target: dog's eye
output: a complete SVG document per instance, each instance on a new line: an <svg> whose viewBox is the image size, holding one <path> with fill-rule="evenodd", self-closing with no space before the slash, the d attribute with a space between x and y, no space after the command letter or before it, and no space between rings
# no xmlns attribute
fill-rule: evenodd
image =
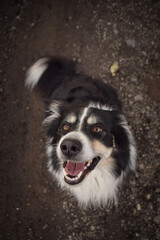
<svg viewBox="0 0 160 240"><path fill-rule="evenodd" d="M103 129L101 127L97 126L96 126L92 128L92 131L96 133L99 133L103 131Z"/></svg>
<svg viewBox="0 0 160 240"><path fill-rule="evenodd" d="M70 128L71 127L67 124L64 124L62 127L62 128L64 131L68 131Z"/></svg>

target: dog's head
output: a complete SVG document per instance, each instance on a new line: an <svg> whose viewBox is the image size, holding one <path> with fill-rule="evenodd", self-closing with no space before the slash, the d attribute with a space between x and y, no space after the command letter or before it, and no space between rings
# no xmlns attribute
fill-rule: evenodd
<svg viewBox="0 0 160 240"><path fill-rule="evenodd" d="M61 108L57 102L55 106L51 105L53 109L52 110L52 114L46 118L45 123L47 125L48 133L53 141L50 141L49 148L53 147L54 161L56 161L56 165L59 166L59 170L63 169L65 182L72 185L77 184L83 181L87 175L99 165L109 164L107 159L110 157L115 147L115 141L113 133L113 119L114 115L110 108L105 107L101 109L97 108L94 104L90 104L89 106L81 108L69 109L67 108L68 111L64 110L64 106ZM63 110L65 112L60 112ZM56 107L56 111L54 110Z"/></svg>
<svg viewBox="0 0 160 240"><path fill-rule="evenodd" d="M69 104L67 105L61 102L56 102L50 105L50 109L49 114L44 121L49 139L47 146L47 151L49 159L49 168L52 173L59 177L64 178L60 180L70 185L80 185L86 182L92 172L100 171L101 169L110 172L114 178L129 168L128 163L128 159L131 158L130 167L134 169L134 163L130 154L134 154L130 148L132 140L133 140L126 122L123 116L112 108L97 104L91 103L87 106L83 107L76 107ZM58 171L62 173L57 175Z"/></svg>

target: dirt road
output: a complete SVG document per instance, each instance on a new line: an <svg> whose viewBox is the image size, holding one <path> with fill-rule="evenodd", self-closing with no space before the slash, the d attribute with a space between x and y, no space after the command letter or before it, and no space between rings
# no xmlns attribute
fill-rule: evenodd
<svg viewBox="0 0 160 240"><path fill-rule="evenodd" d="M160 166L159 130L160 72L160 17L160 2L155 0L131 1L110 1L101 0L97 1L81 0L74 1L68 0L64 1L52 0L34 2L27 0L22 1L3 0L0 4L0 107L1 120L0 133L0 240L29 240L35 239L54 240L83 240L101 240L105 239L120 240L156 240L160 239L160 232L158 227L160 223L160 186L159 182ZM31 93L24 87L25 70L38 58L46 55L60 55L75 59L79 62L80 69L93 76L100 77L114 86L119 93L124 106L124 111L136 137L138 149L138 160L136 174L128 181L122 192L117 209L80 209L73 197L60 190L46 170L46 164L44 146L45 140L41 124L43 117L43 106L37 92ZM114 78L110 73L110 67L116 60L120 65L119 71Z"/></svg>

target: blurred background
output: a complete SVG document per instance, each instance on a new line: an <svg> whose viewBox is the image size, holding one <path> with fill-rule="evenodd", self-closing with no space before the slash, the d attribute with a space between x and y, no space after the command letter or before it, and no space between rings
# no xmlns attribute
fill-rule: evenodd
<svg viewBox="0 0 160 240"><path fill-rule="evenodd" d="M159 123L160 104L160 0L137 0L133 1L121 0L117 1L107 0L42 0L38 1L22 0L1 0L0 5L0 240L30 240L35 239L54 240L68 240L72 239L81 240L101 240L105 239L120 240L140 239L145 240L160 240L160 182L159 178L160 170ZM123 103L123 110L134 133L137 142L138 152L137 170L122 189L117 208L81 209L74 198L59 188L47 171L45 153L45 137L41 123L43 119L43 105L40 98L36 92L30 92L24 86L25 73L28 67L41 57L48 55L61 55L78 61L80 70L94 77L99 77L113 86L118 92ZM114 62L118 62L119 69L115 76L111 76L110 67Z"/></svg>

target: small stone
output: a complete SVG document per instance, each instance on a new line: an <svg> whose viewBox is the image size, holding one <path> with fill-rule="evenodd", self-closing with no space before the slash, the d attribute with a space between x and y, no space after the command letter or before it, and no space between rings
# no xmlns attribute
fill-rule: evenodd
<svg viewBox="0 0 160 240"><path fill-rule="evenodd" d="M139 204L137 204L137 210L140 211L141 209L141 205Z"/></svg>
<svg viewBox="0 0 160 240"><path fill-rule="evenodd" d="M147 56L147 53L144 51L142 51L142 55L145 56Z"/></svg>
<svg viewBox="0 0 160 240"><path fill-rule="evenodd" d="M115 27L113 30L113 33L116 35L118 35L119 32L118 31Z"/></svg>
<svg viewBox="0 0 160 240"><path fill-rule="evenodd" d="M134 39L127 39L126 42L127 46L129 46L135 48L136 43Z"/></svg>
<svg viewBox="0 0 160 240"><path fill-rule="evenodd" d="M160 154L160 149L156 149L158 150L156 151L159 156Z"/></svg>
<svg viewBox="0 0 160 240"><path fill-rule="evenodd" d="M21 17L17 15L16 18L17 20L21 21Z"/></svg>
<svg viewBox="0 0 160 240"><path fill-rule="evenodd" d="M12 31L15 31L16 29L16 27L14 26L12 26Z"/></svg>
<svg viewBox="0 0 160 240"><path fill-rule="evenodd" d="M134 97L135 101L143 101L143 96L140 94L139 94Z"/></svg>
<svg viewBox="0 0 160 240"><path fill-rule="evenodd" d="M153 210L153 205L151 203L149 206L150 210Z"/></svg>
<svg viewBox="0 0 160 240"><path fill-rule="evenodd" d="M47 190L48 189L44 188L43 193L46 194Z"/></svg>
<svg viewBox="0 0 160 240"><path fill-rule="evenodd" d="M155 217L154 218L154 222L157 222L155 223L160 224L160 215L159 215Z"/></svg>
<svg viewBox="0 0 160 240"><path fill-rule="evenodd" d="M144 164L143 163L139 165L140 170L141 169L144 169Z"/></svg>
<svg viewBox="0 0 160 240"><path fill-rule="evenodd" d="M95 230L95 227L92 225L90 229L93 231Z"/></svg>
<svg viewBox="0 0 160 240"><path fill-rule="evenodd" d="M156 188L155 192L158 193L160 193L160 188Z"/></svg>
<svg viewBox="0 0 160 240"><path fill-rule="evenodd" d="M155 138L156 139L160 138L159 137L156 133Z"/></svg>
<svg viewBox="0 0 160 240"><path fill-rule="evenodd" d="M31 228L29 228L28 231L28 235L31 239L33 236L33 232Z"/></svg>
<svg viewBox="0 0 160 240"><path fill-rule="evenodd" d="M151 197L151 195L149 194L147 194L146 198L149 200Z"/></svg>
<svg viewBox="0 0 160 240"><path fill-rule="evenodd" d="M30 25L32 28L35 27L35 23L31 23L31 25Z"/></svg>
<svg viewBox="0 0 160 240"><path fill-rule="evenodd" d="M43 230L47 229L48 228L48 224L46 224L43 226Z"/></svg>

